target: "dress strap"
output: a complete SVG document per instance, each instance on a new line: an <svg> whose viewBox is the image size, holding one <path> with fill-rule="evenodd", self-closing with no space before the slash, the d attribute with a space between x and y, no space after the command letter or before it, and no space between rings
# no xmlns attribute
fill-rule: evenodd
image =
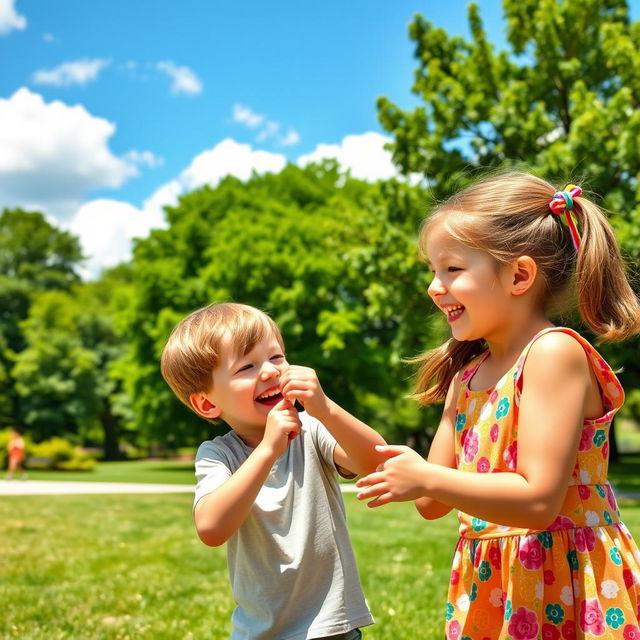
<svg viewBox="0 0 640 640"><path fill-rule="evenodd" d="M522 374L527 356L532 346L542 335L552 332L560 332L570 335L579 342L585 351L591 367L595 374L601 389L605 413L616 411L624 404L624 393L623 388L610 366L587 340L577 332L567 327L549 327L536 334L523 351L518 361L515 373L515 383L516 395L520 395L522 388Z"/></svg>
<svg viewBox="0 0 640 640"><path fill-rule="evenodd" d="M470 362L462 372L460 379L461 387L468 387L468 382L474 375L480 366L488 356L490 352L487 350L482 353L471 360Z"/></svg>

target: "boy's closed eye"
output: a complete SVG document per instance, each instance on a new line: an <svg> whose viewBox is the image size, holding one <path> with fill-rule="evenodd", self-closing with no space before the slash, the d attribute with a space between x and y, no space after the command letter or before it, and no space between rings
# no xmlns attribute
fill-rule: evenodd
<svg viewBox="0 0 640 640"><path fill-rule="evenodd" d="M254 363L245 363L236 370L234 374L235 375L251 369L254 367ZM279 363L285 360L285 356L282 354L276 354L270 357L270 362Z"/></svg>
<svg viewBox="0 0 640 640"><path fill-rule="evenodd" d="M253 364L249 363L247 363L236 370L235 373L236 374L246 371L252 368L253 366Z"/></svg>

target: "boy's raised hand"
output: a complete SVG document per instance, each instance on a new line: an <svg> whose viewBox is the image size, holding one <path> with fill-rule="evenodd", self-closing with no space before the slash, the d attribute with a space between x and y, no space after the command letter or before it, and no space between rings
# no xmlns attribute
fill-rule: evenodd
<svg viewBox="0 0 640 640"><path fill-rule="evenodd" d="M300 434L301 422L292 402L283 397L270 411L267 418L264 435L260 445L267 446L276 458L280 456L287 448L289 442Z"/></svg>
<svg viewBox="0 0 640 640"><path fill-rule="evenodd" d="M321 386L316 373L313 369L306 367L294 365L290 365L281 375L280 380L280 390L283 396L293 404L297 399L304 407L305 411L314 417L322 421L322 417L328 410L328 399Z"/></svg>

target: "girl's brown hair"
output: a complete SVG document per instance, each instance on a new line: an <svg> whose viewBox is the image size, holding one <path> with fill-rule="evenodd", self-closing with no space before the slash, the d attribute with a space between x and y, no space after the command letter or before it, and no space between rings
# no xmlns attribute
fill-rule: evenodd
<svg viewBox="0 0 640 640"><path fill-rule="evenodd" d="M578 308L583 321L604 341L621 341L640 332L640 304L629 283L613 230L602 210L585 197L574 197L573 212L581 229L582 241L577 256L567 227L548 207L557 189L544 180L526 173L510 172L485 178L459 192L436 208L423 224L419 238L419 250L422 257L426 257L426 240L433 228L442 227L454 238L465 245L485 251L499 263L508 264L523 254L535 259L542 282L542 303L547 309L565 295L574 284ZM419 366L415 397L423 405L441 400L445 395L456 373L487 348L483 340L461 342L452 338L443 345L413 359Z"/></svg>

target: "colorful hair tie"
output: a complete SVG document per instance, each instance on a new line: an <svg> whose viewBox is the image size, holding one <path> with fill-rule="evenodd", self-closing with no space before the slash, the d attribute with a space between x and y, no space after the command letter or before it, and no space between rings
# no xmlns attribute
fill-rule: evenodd
<svg viewBox="0 0 640 640"><path fill-rule="evenodd" d="M549 204L549 208L554 214L559 215L564 214L567 225L570 231L575 250L578 252L581 243L581 239L571 212L574 205L573 199L582 195L582 188L573 184L568 184L562 191L556 192Z"/></svg>

